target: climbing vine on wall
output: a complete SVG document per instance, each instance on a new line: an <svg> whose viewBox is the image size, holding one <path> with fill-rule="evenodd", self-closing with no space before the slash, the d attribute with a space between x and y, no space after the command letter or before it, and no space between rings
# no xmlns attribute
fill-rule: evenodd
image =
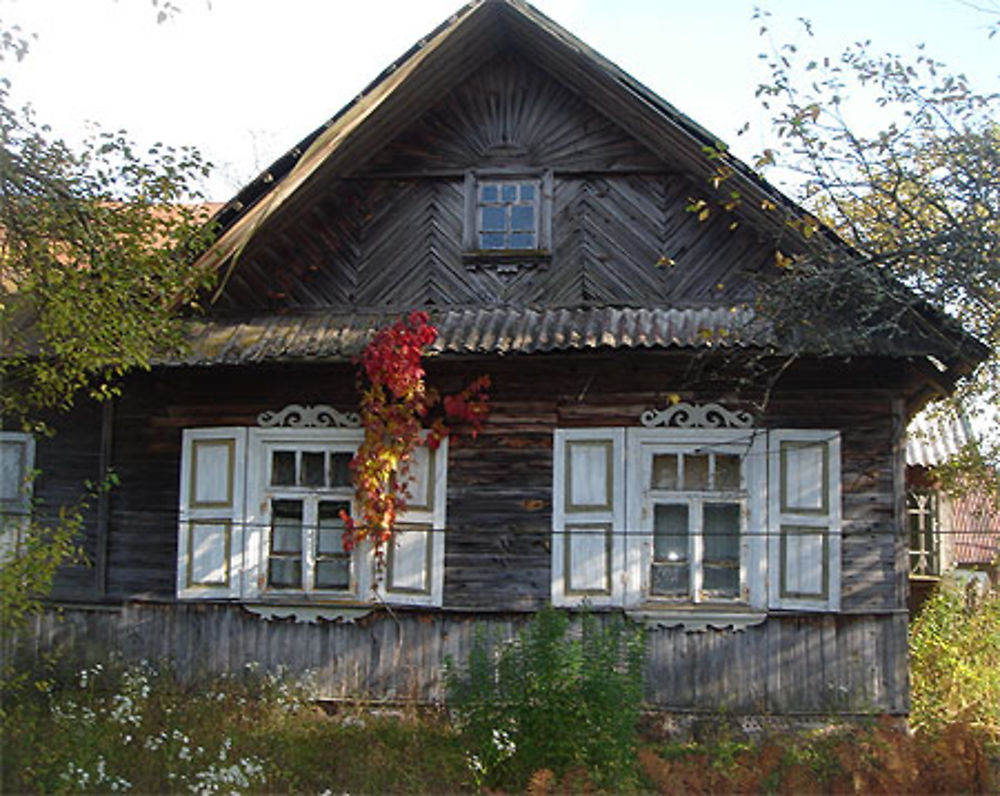
<svg viewBox="0 0 1000 796"><path fill-rule="evenodd" d="M405 511L410 464L414 450L424 442L434 451L452 431L460 428L475 437L481 429L489 412L488 394L490 379L485 375L474 380L460 392L443 396L426 384L423 357L438 334L425 312L415 311L390 326L379 330L363 351L358 362L358 386L361 396L360 409L364 438L351 465L357 506L355 517L345 514L344 549L349 550L364 540L372 543L378 565L382 566L386 544L390 541L398 517Z"/></svg>

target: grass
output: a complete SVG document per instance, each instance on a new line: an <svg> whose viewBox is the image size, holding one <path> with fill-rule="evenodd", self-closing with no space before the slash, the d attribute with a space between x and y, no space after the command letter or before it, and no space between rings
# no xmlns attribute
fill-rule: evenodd
<svg viewBox="0 0 1000 796"><path fill-rule="evenodd" d="M376 713L353 710L328 714L304 698L309 686L253 670L192 685L183 685L167 666L142 665L96 665L78 672L10 675L0 683L0 791L7 793L345 793L474 793L483 780L474 763L482 750L468 743L443 714ZM656 736L651 724L629 751L638 775L617 784L662 793L714 793L945 792L1000 793L1000 698L996 697L1000 667L1000 602L994 597L976 605L941 595L917 624L911 638L915 735L888 721L762 738L752 743L734 731L732 720L719 715L716 731L701 732L689 743ZM539 758L525 774L528 793L600 792L593 777L610 793L621 789L587 768L585 755L567 766L559 763L569 754L562 748L557 760ZM582 653L574 641L563 652ZM560 716L577 715L572 706Z"/></svg>
<svg viewBox="0 0 1000 796"><path fill-rule="evenodd" d="M380 716L353 712L330 715L302 698L303 691L281 678L249 670L239 677L221 678L192 687L182 686L168 669L145 664L128 667L98 665L78 672L72 679L53 677L7 681L0 716L0 747L3 751L2 792L90 793L127 792L159 793L410 792L470 791L466 758L456 735L442 718L407 715Z"/></svg>

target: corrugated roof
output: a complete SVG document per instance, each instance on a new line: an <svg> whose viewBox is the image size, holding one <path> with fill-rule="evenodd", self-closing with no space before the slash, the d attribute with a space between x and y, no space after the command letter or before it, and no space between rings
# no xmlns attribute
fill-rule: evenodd
<svg viewBox="0 0 1000 796"><path fill-rule="evenodd" d="M960 565L967 564L989 564L1000 559L1000 510L991 502L991 494L984 490L978 490L953 499L952 520L955 543L954 559Z"/></svg>
<svg viewBox="0 0 1000 796"><path fill-rule="evenodd" d="M940 465L959 454L972 438L968 424L964 417L957 417L938 411L924 411L914 417L907 428L906 461L907 466L918 466L931 467Z"/></svg>
<svg viewBox="0 0 1000 796"><path fill-rule="evenodd" d="M764 342L750 339L745 312L724 308L596 308L544 309L487 308L450 310L432 314L439 333L432 349L439 353L478 354L532 353L589 349L690 348L710 348ZM357 355L374 331L398 319L398 311L346 313L319 313L194 321L191 326L189 354L169 364L203 365L214 364L242 364L272 361L323 360L347 360Z"/></svg>

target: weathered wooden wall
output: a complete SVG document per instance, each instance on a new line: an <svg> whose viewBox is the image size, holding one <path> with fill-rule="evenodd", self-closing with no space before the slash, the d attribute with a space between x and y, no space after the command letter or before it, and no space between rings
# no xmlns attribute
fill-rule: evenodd
<svg viewBox="0 0 1000 796"><path fill-rule="evenodd" d="M671 392L697 402L724 400L732 407L749 406L750 394L738 400L731 381L692 371L688 356L637 352L596 355L476 358L467 362L439 360L431 367L431 380L448 392L476 375L488 373L494 382L491 419L476 441L456 436L450 447L444 597L446 607L487 610L535 610L549 600L552 463L552 433L555 428L594 425L635 426L644 409L665 405ZM352 366L345 364L261 368L167 369L135 377L115 407L111 463L122 483L111 495L107 555L107 600L173 599L176 567L176 534L181 430L188 427L256 424L257 413L295 403L330 403L343 409L356 407ZM842 603L844 611L885 611L905 607L906 568L897 555L902 540L895 519L892 446L896 429L892 413L892 393L878 386L884 372L870 369L865 386L866 363L856 360L848 365L829 362L787 373L783 388L772 395L761 426L842 429L843 514ZM50 462L55 455L94 464L99 422L85 432L74 425L67 435L39 443L40 461ZM61 495L42 480L37 493L52 503ZM838 388L848 368L858 388ZM52 477L67 478L52 464ZM87 544L93 551L97 540L89 535Z"/></svg>
<svg viewBox="0 0 1000 796"><path fill-rule="evenodd" d="M725 399L730 406L750 406L751 395L736 400L732 380L718 381L710 373L694 374L688 356L620 351L616 354L479 358L469 361L439 361L431 367L431 380L447 391L456 389L476 375L488 373L494 382L490 421L477 440L456 437L450 446L444 596L446 607L486 610L535 610L549 600L553 429L592 425L635 426L644 409L665 405L671 392L697 402ZM261 368L167 369L135 377L115 407L111 464L122 482L110 496L106 599L173 599L175 587L178 491L181 429L201 426L256 425L257 413L295 403L330 403L343 409L356 407L352 366L345 364ZM842 429L843 512L842 609L857 612L894 610L905 606L906 561L897 556L902 540L895 519L892 447L895 433L891 393L878 386L879 371L869 371L870 386L865 386L865 364L856 360L839 373L833 361L786 375L785 387L771 397L760 426ZM38 484L37 495L56 506L75 470L65 475L53 456L95 467L100 418L85 428L75 424L51 441L39 441L40 462L52 471ZM95 525L90 524L86 546L96 555ZM63 581L60 596L73 596L74 579ZM849 369L857 387L837 389ZM99 596L77 591L83 600Z"/></svg>
<svg viewBox="0 0 1000 796"><path fill-rule="evenodd" d="M32 628L33 646L24 650L27 655L60 652L59 660L81 664L106 660L109 648L119 650L127 660L172 661L183 678L239 671L252 662L265 671L312 672L316 698L400 699L432 702L444 699L444 666L448 658L460 665L466 660L477 627L498 639L509 639L526 620L524 615L400 612L393 616L377 613L353 623L299 623L289 620L264 620L233 604L178 605L133 603L118 607L67 608L37 617ZM719 630L689 633L678 629L647 629L646 704L662 709L755 714L907 713L906 615L877 616L771 617L763 624L738 632Z"/></svg>
<svg viewBox="0 0 1000 796"><path fill-rule="evenodd" d="M330 183L324 196L250 244L225 287L216 311L244 313L262 309L497 305L542 306L690 304L747 298L746 274L773 260L773 247L746 228L729 229L732 219L717 213L705 224L686 208L703 190L626 135L615 123L525 60L502 58L487 65L425 112L412 128L389 145L364 171ZM544 168L554 170L551 262L502 277L490 267L468 268L462 257L465 172L475 168L539 174ZM656 267L663 255L676 261L672 267Z"/></svg>

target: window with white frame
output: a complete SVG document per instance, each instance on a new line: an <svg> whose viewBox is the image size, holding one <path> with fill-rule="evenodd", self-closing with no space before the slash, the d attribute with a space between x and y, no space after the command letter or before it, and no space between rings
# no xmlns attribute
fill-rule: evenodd
<svg viewBox="0 0 1000 796"><path fill-rule="evenodd" d="M659 610L703 608L721 611L751 609L836 610L839 605L840 496L839 475L839 436L835 431L789 430L642 428L557 429L554 439L553 583L552 597L555 604L570 605L581 603Z"/></svg>
<svg viewBox="0 0 1000 796"><path fill-rule="evenodd" d="M466 209L464 247L467 252L480 254L484 257L514 254L524 256L538 255L548 251L550 244L552 180L551 172L540 175L481 175L470 172L466 178Z"/></svg>
<svg viewBox="0 0 1000 796"><path fill-rule="evenodd" d="M939 503L937 490L915 489L907 493L907 513L910 538L910 574L932 576L941 575L939 535Z"/></svg>
<svg viewBox="0 0 1000 796"><path fill-rule="evenodd" d="M19 432L0 432L0 560L6 558L19 544L20 534L30 515L31 507L32 471L34 464L34 439L30 434Z"/></svg>
<svg viewBox="0 0 1000 796"><path fill-rule="evenodd" d="M376 578L371 548L361 544L349 552L343 548L344 514L354 513L350 463L363 436L358 428L209 428L186 430L183 435L180 519L178 547L178 596L187 599L239 599L268 602L366 603L374 598L398 604L441 605L447 452L446 440L435 452L423 446L414 452L407 489L411 497L387 551L385 571Z"/></svg>

